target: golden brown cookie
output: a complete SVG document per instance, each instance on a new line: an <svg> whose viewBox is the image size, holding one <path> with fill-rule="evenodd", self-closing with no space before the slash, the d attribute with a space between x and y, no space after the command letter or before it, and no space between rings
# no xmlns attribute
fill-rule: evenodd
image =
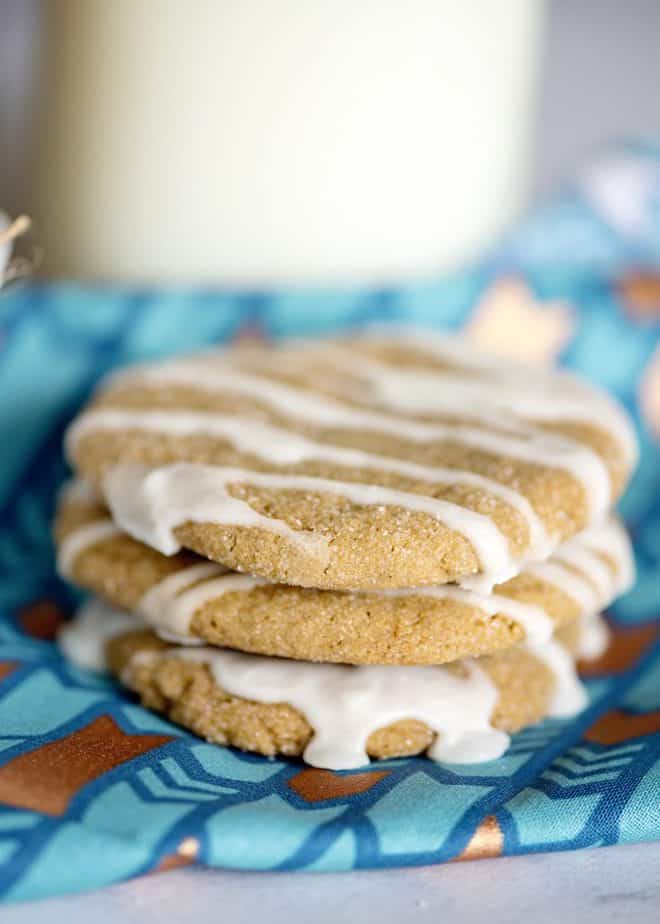
<svg viewBox="0 0 660 924"><path fill-rule="evenodd" d="M74 468L102 488L119 524L138 538L169 555L182 546L239 570L290 584L336 589L399 588L464 580L477 574L502 581L520 570L521 558L543 560L551 547L603 516L623 488L635 459L634 437L622 411L606 396L564 374L522 368L478 354L449 338L402 336L387 338L374 336L341 343L227 351L130 370L106 384L74 424L67 441Z"/></svg>
<svg viewBox="0 0 660 924"><path fill-rule="evenodd" d="M129 537L112 524L105 509L78 491L62 496L54 531L62 569L72 580L116 606L139 613L156 629L248 652L314 661L365 664L439 664L507 649L526 639L540 639L586 612L595 612L609 604L628 578L629 548L624 532L614 522L603 527L598 536L575 539L545 565L533 567L495 589L494 595L475 594L449 586L398 592L349 592L305 589L227 572L224 568L184 551L169 558Z"/></svg>
<svg viewBox="0 0 660 924"><path fill-rule="evenodd" d="M285 702L261 702L230 694L218 682L210 665L201 660L186 660L191 654L168 645L149 632L139 631L115 637L107 645L110 670L139 695L144 706L159 712L211 742L230 745L270 756L280 754L296 756L304 753L316 730L301 710ZM511 733L542 718L549 712L555 681L551 668L523 648L478 661L495 692L495 701L489 716L492 727ZM365 749L370 757L383 758L413 755L428 750L436 734L425 722L412 717L398 720L376 728L368 736ZM408 668L403 670L453 672L458 683L465 669L461 664L448 668ZM374 670L370 668L341 668L334 666L333 670ZM313 672L324 669L324 665L308 665ZM396 668L376 668L385 671L401 670Z"/></svg>

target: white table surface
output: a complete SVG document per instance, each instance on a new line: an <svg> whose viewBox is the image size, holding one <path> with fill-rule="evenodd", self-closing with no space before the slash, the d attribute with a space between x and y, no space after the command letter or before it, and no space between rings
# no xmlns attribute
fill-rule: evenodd
<svg viewBox="0 0 660 924"><path fill-rule="evenodd" d="M92 893L18 905L3 906L0 913L1 924L143 924L227 922L234 924L264 920L269 924L337 924L373 921L379 924L415 922L462 924L485 921L489 924L528 922L532 924L591 924L660 922L660 843L449 864L416 869L338 874L236 873L212 870L184 869L143 878Z"/></svg>

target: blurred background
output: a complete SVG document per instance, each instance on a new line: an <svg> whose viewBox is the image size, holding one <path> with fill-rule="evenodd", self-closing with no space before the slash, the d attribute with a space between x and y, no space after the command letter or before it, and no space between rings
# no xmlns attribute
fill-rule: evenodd
<svg viewBox="0 0 660 924"><path fill-rule="evenodd" d="M44 275L139 282L206 282L242 285L348 281L383 282L446 272L485 252L528 207L551 194L605 143L621 137L659 138L660 4L654 0L408 0L404 3L369 0L198 0L192 9L185 0L0 0L0 206L11 213L30 211L45 254Z"/></svg>

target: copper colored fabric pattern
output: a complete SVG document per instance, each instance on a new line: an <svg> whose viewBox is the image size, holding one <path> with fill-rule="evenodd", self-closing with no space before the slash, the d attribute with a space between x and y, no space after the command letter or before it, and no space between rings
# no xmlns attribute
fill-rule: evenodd
<svg viewBox="0 0 660 924"><path fill-rule="evenodd" d="M660 314L654 298L660 276L660 232L648 204L653 240L617 231L616 216L568 196L507 244L505 277L496 262L452 278L389 291L297 292L242 296L197 292L170 294L86 289L71 285L17 288L0 299L3 348L0 358L0 424L3 436L0 466L0 896L10 901L85 889L194 862L243 869L346 869L412 865L660 838L656 806L660 787L660 654L656 630L660 613L660 498L658 489L660 418ZM270 760L207 744L140 708L113 683L65 664L50 639L75 606L73 592L55 577L49 532L55 493L65 474L61 451L62 432L101 374L114 366L242 337L321 334L383 319L465 330L480 346L508 349L519 358L564 363L617 395L633 414L642 448L641 464L620 508L634 539L639 574L636 589L613 607L614 641L600 661L583 666L591 705L573 721L551 720L514 736L510 751L497 762L467 767L436 764L423 758L386 761L349 772L318 771L293 760ZM638 155L657 171L655 199L660 196L660 161L648 152ZM626 272L633 259L645 262L645 271Z"/></svg>

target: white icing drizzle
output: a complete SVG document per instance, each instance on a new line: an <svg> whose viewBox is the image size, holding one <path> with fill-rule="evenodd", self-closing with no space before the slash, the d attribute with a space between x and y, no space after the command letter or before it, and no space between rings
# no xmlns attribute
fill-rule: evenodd
<svg viewBox="0 0 660 924"><path fill-rule="evenodd" d="M573 660L570 655L552 635L554 627L553 621L541 607L492 594L486 596L472 593L449 585L408 591L389 591L384 593L397 596L417 594L442 598L453 599L483 610L489 617L501 613L521 625L525 632L525 647L536 657L549 667L555 678L555 688L549 714L556 717L576 715L586 705L586 692L578 677ZM595 637L590 635L585 641L585 646L591 643L595 645ZM589 622L589 632L593 625Z"/></svg>
<svg viewBox="0 0 660 924"><path fill-rule="evenodd" d="M472 658L460 662L465 672L463 677L443 666L421 667L327 665L260 656L207 647L197 648L169 648L165 655L208 665L218 685L234 696L260 702L288 703L300 711L315 731L303 757L310 765L332 769L349 769L367 764L366 744L371 732L403 719L418 719L438 734L427 754L433 759L450 763L470 763L496 759L508 748L509 736L493 728L489 722L499 694L489 677ZM65 655L80 666L101 671L105 667L105 644L109 638L141 626L141 621L94 599L83 606L73 622L60 631L58 642ZM571 657L552 639L533 647L533 654L545 662L555 674L557 686L550 713L557 716L572 715L585 705L585 693L576 675ZM137 652L124 674L129 675L131 667L159 654Z"/></svg>
<svg viewBox="0 0 660 924"><path fill-rule="evenodd" d="M574 661L570 654L556 639L552 638L542 645L528 645L529 649L534 656L547 665L554 675L555 682L553 694L548 713L551 717L561 718L574 716L584 708L588 701L587 693L578 676Z"/></svg>
<svg viewBox="0 0 660 924"><path fill-rule="evenodd" d="M228 592L237 591L246 592L270 582L255 576L237 574L214 562L201 562L175 572L156 584L145 593L135 608L145 622L167 640L181 644L193 644L197 641L189 635L190 624L196 611L206 603ZM493 594L484 594L449 585L396 590L373 591L373 595L394 597L421 596L452 600L481 610L490 617L500 613L520 624L529 640L539 643L546 641L552 634L553 622L541 607ZM97 532L82 528L75 533L75 557L99 540ZM102 521L113 527L113 522L109 519ZM120 532L115 526L111 534L115 535Z"/></svg>
<svg viewBox="0 0 660 924"><path fill-rule="evenodd" d="M183 569L165 578L147 591L136 606L136 610L150 626L154 627L162 637L182 643L190 641L189 630L193 614L206 603L232 591L247 591L269 582L257 577L232 573L222 566L214 563L203 563Z"/></svg>
<svg viewBox="0 0 660 924"><path fill-rule="evenodd" d="M180 645L193 647L198 646L202 646L206 643L204 640L190 635L185 635L183 636L165 629L158 629L154 628L154 632L163 640L174 645Z"/></svg>
<svg viewBox="0 0 660 924"><path fill-rule="evenodd" d="M166 655L208 664L217 684L234 696L265 703L287 703L301 711L315 732L304 753L304 760L313 766L336 770L360 767L367 763L366 743L371 732L403 719L418 719L438 734L427 753L431 759L449 763L477 763L494 759L502 755L508 747L509 736L491 727L490 718L499 697L496 687L475 659L460 661L466 676L455 675L447 666L351 666L293 661L210 648L170 649ZM551 639L532 649L532 654L549 667L555 678L555 687L548 714L555 717L573 716L587 704L586 692L578 677L571 656L556 640Z"/></svg>
<svg viewBox="0 0 660 924"><path fill-rule="evenodd" d="M609 605L615 595L629 586L632 561L630 542L624 529L617 521L612 520L571 540L555 553L553 560L536 566L528 566L526 570L562 590L579 604L581 611L583 645L580 650L582 657L596 657L606 644L606 626L597 615L600 608ZM196 611L208 602L228 592L237 591L247 592L268 582L259 577L235 574L216 562L201 562L176 572L150 588L136 606L136 611L162 638L177 644L200 644L199 640L189 634L191 621ZM501 614L522 626L529 646L543 645L552 635L553 621L542 607L492 593L480 593L450 584L440 586L372 591L373 595L392 597L421 596L452 600L480 610L490 617ZM83 527L66 537L69 548L67 555L69 572L76 557L88 547L105 538L119 534L119 530L109 518ZM594 554L578 561L585 547L597 545L617 567L616 577ZM607 585L603 579L599 588L592 574L604 567L610 576ZM584 575L577 574L568 565L572 561L584 571ZM563 554L567 544L573 549L571 557Z"/></svg>
<svg viewBox="0 0 660 924"><path fill-rule="evenodd" d="M595 588L596 592L595 600L599 603L614 597L615 573L598 555L579 543L569 541L555 550L553 557L556 562L571 567L577 568Z"/></svg>
<svg viewBox="0 0 660 924"><path fill-rule="evenodd" d="M229 592L247 591L269 583L261 578L227 572L222 566L204 563L186 568L166 578L147 591L136 607L136 611L164 638L184 644L190 643L190 625L195 612L205 604ZM552 636L553 621L541 607L513 600L503 596L479 594L450 585L413 589L372 592L374 596L394 597L417 596L454 600L459 603L482 610L489 617L501 613L521 625L528 640L535 644L542 644ZM196 585L185 591L192 584Z"/></svg>
<svg viewBox="0 0 660 924"><path fill-rule="evenodd" d="M632 545L627 532L621 523L615 518L610 518L604 522L595 524L582 532L575 539L594 552L602 554L615 563L616 573L610 593L618 595L628 592L633 586L635 579L635 565Z"/></svg>
<svg viewBox="0 0 660 924"><path fill-rule="evenodd" d="M168 576L148 590L137 604L135 610L147 624L166 640L180 644L194 644L198 641L189 635L191 620L199 608L226 593L238 591L247 592L259 586L267 585L269 581L250 575L240 575L229 571L221 565L209 562L201 562ZM402 590L374 591L372 595L390 597L418 596L452 600L480 610L490 617L500 613L522 626L530 643L542 644L552 636L553 621L541 607L493 594L480 594L451 585L443 585Z"/></svg>
<svg viewBox="0 0 660 924"><path fill-rule="evenodd" d="M341 346L327 347L356 375L368 381L374 389L376 399L388 408L418 413L443 411L480 419L483 408L488 409L486 419L494 413L507 412L518 418L537 421L571 421L594 424L613 435L619 444L628 465L634 465L638 455L637 439L629 418L613 398L565 370L547 370L479 351L466 340L427 331L404 330L397 331L396 342L407 345L437 360L478 374L479 378L467 378L459 372L402 369L361 355L357 362L355 354L345 350Z"/></svg>
<svg viewBox="0 0 660 924"><path fill-rule="evenodd" d="M587 660L592 660L601 656L607 649L611 636L609 628L600 613L585 614L580 620L577 656Z"/></svg>
<svg viewBox="0 0 660 924"><path fill-rule="evenodd" d="M93 410L82 416L68 433L69 454L74 457L76 444L87 434L99 430L139 430L156 432L170 436L186 436L200 433L226 439L237 451L250 454L275 465L290 465L312 460L320 460L352 468L371 469L395 473L432 484L459 484L477 488L496 497L517 511L525 519L530 543L523 560L544 560L556 544L548 536L544 526L527 499L520 493L496 481L465 470L428 466L353 449L332 446L312 441L291 432L252 420L205 412L181 411L139 411L113 408ZM512 574L519 570L523 562L512 559L509 566Z"/></svg>
<svg viewBox="0 0 660 924"><path fill-rule="evenodd" d="M596 425L605 431L615 435L628 464L633 464L636 454L636 443L633 432L626 419L613 404L602 400L585 386L566 393L549 383L541 389L535 389L530 381L501 381L489 377L481 379L470 378L453 373L402 370L395 367L360 358L358 363L353 355L346 358L347 370L352 368L355 375L367 381L371 389L370 396L381 406L399 413L443 413L480 421L486 424L502 415L511 415L514 421L556 422L567 421ZM546 388L552 391L552 401L547 399Z"/></svg>
<svg viewBox="0 0 660 924"><path fill-rule="evenodd" d="M457 676L445 667L352 666L308 663L209 648L169 650L166 655L207 664L219 686L234 696L266 703L288 703L302 713L314 730L314 735L304 752L304 760L313 766L337 770L359 767L369 762L365 747L369 736L374 731L404 719L416 719L425 723L438 734L427 754L431 759L453 763L471 763L494 759L504 754L510 738L490 725L490 718L498 698L497 690L487 674L472 659L461 662L466 672L465 677Z"/></svg>
<svg viewBox="0 0 660 924"><path fill-rule="evenodd" d="M105 644L111 638L122 633L141 628L141 621L135 616L115 608L94 597L83 603L72 620L60 628L57 635L57 644L64 655L77 666L87 669L101 672L106 670Z"/></svg>
<svg viewBox="0 0 660 924"><path fill-rule="evenodd" d="M118 466L110 470L104 478L104 495L116 522L130 535L166 555L176 554L181 547L173 532L176 527L188 521L260 528L281 536L304 552L327 560L328 544L324 537L291 528L282 520L260 514L244 501L229 494L226 487L231 484L256 483L265 477L244 470L217 468L186 463L151 469L137 465ZM286 477L272 478L280 488Z"/></svg>
<svg viewBox="0 0 660 924"><path fill-rule="evenodd" d="M131 369L113 376L109 383L188 386L210 391L226 391L248 396L266 404L285 416L297 418L321 426L374 431L389 434L399 439L416 442L450 441L494 454L544 466L557 467L570 473L583 486L593 520L604 515L611 499L610 479L604 462L594 451L572 439L526 426L522 432L514 434L457 424L441 423L427 424L373 411L359 409L332 399L258 376L240 372L227 364L221 365L212 355L190 360L177 360L162 364Z"/></svg>
<svg viewBox="0 0 660 924"><path fill-rule="evenodd" d="M109 519L105 518L87 524L73 531L66 536L59 546L57 560L57 569L60 576L67 578L71 577L72 567L79 554L85 549L93 545L121 534L120 528Z"/></svg>
<svg viewBox="0 0 660 924"><path fill-rule="evenodd" d="M616 596L629 590L634 581L634 561L630 539L620 522L613 518L591 527L563 544L554 552L551 561L533 564L526 567L527 572L557 587L573 598L580 606L583 617L599 611L610 604ZM606 563L601 556L605 557L611 565Z"/></svg>
<svg viewBox="0 0 660 924"><path fill-rule="evenodd" d="M202 641L187 634L193 614L207 602L231 591L248 591L267 582L248 576L223 572L223 567L206 562L183 570L163 580L148 591L136 607L136 611L164 640L181 645L204 645ZM384 591L385 596L420 595L451 599L482 609L489 617L500 612L520 623L526 632L526 646L555 672L558 692L556 696L564 709L581 701L575 691L580 687L571 664L560 653L547 653L548 646L557 646L552 640L552 621L541 608L494 595L487 597L448 586L406 591ZM119 620L117 630L113 630L113 614L124 615L107 606L108 623L106 637L139 625L134 618L131 623ZM234 687L228 691L262 701L280 701L262 698L260 685L258 694L252 687L249 693L241 693ZM81 626L83 639L88 639L90 626L85 624ZM277 665L306 663L273 659ZM97 600L94 609L96 615L102 613L103 605ZM218 649L203 649L216 655ZM405 670L388 666L385 670ZM68 654L77 663L81 663L80 659ZM372 725L371 730L388 722ZM359 669L367 673L372 667ZM256 656L261 661L271 660ZM323 665L308 665L315 668ZM413 673L422 668L413 668ZM437 757L446 760L450 757Z"/></svg>
<svg viewBox="0 0 660 924"><path fill-rule="evenodd" d="M598 608L599 604L598 594L594 585L589 581L587 577L577 573L564 564L553 559L547 562L530 565L526 568L526 572L551 585L556 587L565 593L578 603L581 613L591 612Z"/></svg>
<svg viewBox="0 0 660 924"><path fill-rule="evenodd" d="M363 506L393 506L427 514L468 538L479 558L483 571L496 582L505 580L516 572L507 541L490 518L454 504L426 496L370 485L303 476L264 474L250 471L189 463L178 463L151 469L135 465L117 466L109 471L104 480L104 494L116 522L131 535L167 555L173 554L181 548L172 530L187 521L262 528L276 533L311 554L328 557L328 539L293 529L282 521L259 514L244 501L231 496L227 491L228 485L237 484L340 496Z"/></svg>
<svg viewBox="0 0 660 924"><path fill-rule="evenodd" d="M578 644L578 656L587 660L595 659L606 651L611 635L609 628L600 614L599 609L609 605L614 598L630 590L635 581L635 566L631 542L625 529L617 519L611 518L605 522L597 524L584 531L568 543L571 560L567 556L566 561L572 560L593 579L594 571L590 570L593 559L603 564L598 556L603 555L615 566L615 572L606 567L605 572L601 571L602 579L597 584L601 597L598 608L591 611L583 611L580 622L580 632ZM586 550L587 556L578 554ZM609 582L603 577L606 572Z"/></svg>

